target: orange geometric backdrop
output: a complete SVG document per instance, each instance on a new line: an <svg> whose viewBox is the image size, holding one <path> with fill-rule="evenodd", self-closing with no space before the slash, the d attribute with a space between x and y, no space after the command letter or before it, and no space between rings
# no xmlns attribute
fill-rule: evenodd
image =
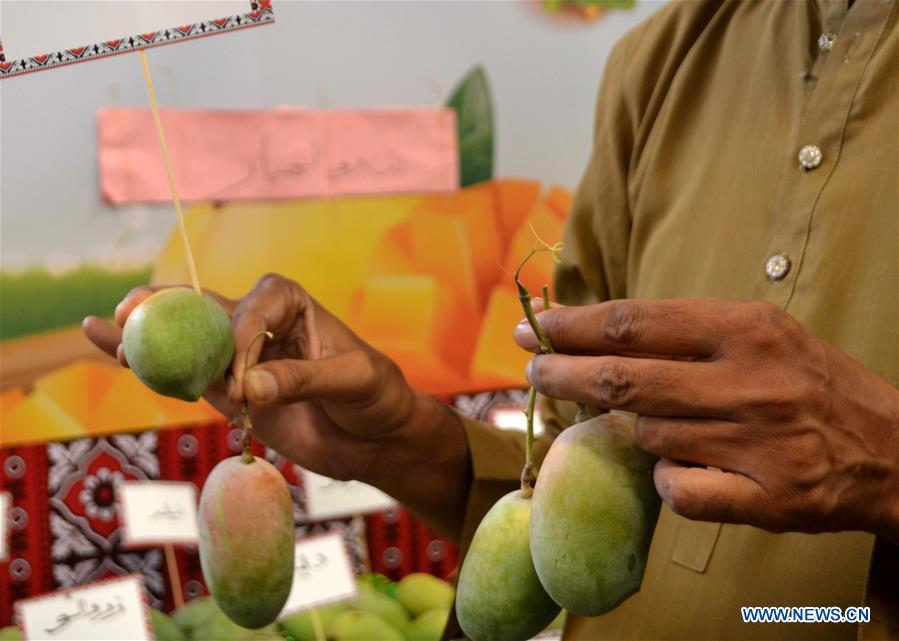
<svg viewBox="0 0 899 641"><path fill-rule="evenodd" d="M278 272L301 283L322 303L367 340L396 360L413 386L425 392L445 396L468 392L525 387L523 372L528 356L512 343L512 331L522 314L511 273L536 242L534 234L551 243L561 239L564 220L571 203L571 193L557 186L544 191L538 181L508 178L482 182L449 195L356 197L298 201L196 206L186 213L187 226L202 285L230 297L241 297L266 272ZM0 446L93 436L207 422L219 416L203 401L191 404L160 396L143 386L129 370L89 361L76 361L37 379L28 395L16 387L0 395ZM166 284L188 282L181 242L174 231L155 265L152 282ZM523 271L523 282L535 296L551 277L553 262L548 254L536 254Z"/></svg>

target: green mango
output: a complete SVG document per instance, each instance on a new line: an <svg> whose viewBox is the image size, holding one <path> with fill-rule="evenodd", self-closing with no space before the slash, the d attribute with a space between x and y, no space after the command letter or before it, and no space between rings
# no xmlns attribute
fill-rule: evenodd
<svg viewBox="0 0 899 641"><path fill-rule="evenodd" d="M266 460L254 457L252 462L246 463L240 455L222 461L213 468L202 489L198 515L199 537L199 553L203 574L210 593L224 613L235 623L246 628L257 629L273 623L285 604L291 588L294 566L294 545L295 535L291 495L283 475Z"/></svg>
<svg viewBox="0 0 899 641"><path fill-rule="evenodd" d="M396 587L396 583L392 581L387 577L379 573L365 573L360 576L358 580L360 585L368 585L383 594L393 599L397 599Z"/></svg>
<svg viewBox="0 0 899 641"><path fill-rule="evenodd" d="M413 616L417 616L429 610L438 609L451 609L455 591L452 586L438 578L426 573L411 573L398 582L396 588L397 598L402 604Z"/></svg>
<svg viewBox="0 0 899 641"><path fill-rule="evenodd" d="M559 631L563 630L566 620L567 615L567 611L561 610L554 620L547 626L546 631Z"/></svg>
<svg viewBox="0 0 899 641"><path fill-rule="evenodd" d="M477 528L462 566L457 587L456 614L463 631L474 641L526 641L547 627L559 612L559 606L551 599L542 586L534 569L529 542L529 521L531 517L531 499L523 497L521 491L517 490L502 497L487 513Z"/></svg>
<svg viewBox="0 0 899 641"><path fill-rule="evenodd" d="M202 597L190 601L180 608L173 611L170 617L174 622L190 639L194 639L194 632L206 625L216 617L225 618L225 616L210 597Z"/></svg>
<svg viewBox="0 0 899 641"><path fill-rule="evenodd" d="M189 602L172 613L171 619L184 633L189 641L281 641L273 625L259 630L248 629L233 623L210 597L202 597Z"/></svg>
<svg viewBox="0 0 899 641"><path fill-rule="evenodd" d="M21 632L18 627L14 626L7 626L0 629L0 641L21 641L22 637Z"/></svg>
<svg viewBox="0 0 899 641"><path fill-rule="evenodd" d="M637 446L634 435L634 417L615 414L604 414L566 429L556 438L543 463L534 489L530 533L531 550L536 572L549 595L566 610L580 616L596 616L611 610L639 589L653 532L660 508L660 500L654 489L652 475L655 459Z"/></svg>
<svg viewBox="0 0 899 641"><path fill-rule="evenodd" d="M149 610L154 637L158 641L188 641L187 637L184 632L175 622L172 618L155 608Z"/></svg>
<svg viewBox="0 0 899 641"><path fill-rule="evenodd" d="M370 612L380 617L394 627L402 630L409 622L409 615L401 603L379 592L365 583L360 583L358 596L347 604L352 609Z"/></svg>
<svg viewBox="0 0 899 641"><path fill-rule="evenodd" d="M334 619L348 608L343 604L334 604L320 607L313 610L306 610L287 617L279 622L279 627L283 632L290 635L297 641L317 641L312 616L314 610L317 614L326 637L332 636L331 629Z"/></svg>
<svg viewBox="0 0 899 641"><path fill-rule="evenodd" d="M436 609L424 612L409 623L404 630L407 641L439 641L441 637L449 617L449 611L442 609Z"/></svg>
<svg viewBox="0 0 899 641"><path fill-rule="evenodd" d="M197 401L212 382L222 377L231 362L234 351L234 339L230 318L218 303L208 295L197 295L193 289L177 287L158 291L140 303L129 316L123 329L122 342L124 353L130 367L142 382L157 393L187 401Z"/></svg>
<svg viewBox="0 0 899 641"><path fill-rule="evenodd" d="M334 641L406 641L403 633L373 613L356 610L347 610L336 617L332 623L331 630Z"/></svg>

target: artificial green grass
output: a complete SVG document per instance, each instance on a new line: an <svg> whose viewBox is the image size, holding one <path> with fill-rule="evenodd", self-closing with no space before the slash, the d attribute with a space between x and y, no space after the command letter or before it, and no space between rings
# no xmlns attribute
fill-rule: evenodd
<svg viewBox="0 0 899 641"><path fill-rule="evenodd" d="M0 272L0 341L37 333L76 326L88 315L111 317L115 306L130 289L148 282L152 272L151 266L125 270L111 270L93 265L84 265L60 275L54 275L43 269L37 268L13 272Z"/></svg>

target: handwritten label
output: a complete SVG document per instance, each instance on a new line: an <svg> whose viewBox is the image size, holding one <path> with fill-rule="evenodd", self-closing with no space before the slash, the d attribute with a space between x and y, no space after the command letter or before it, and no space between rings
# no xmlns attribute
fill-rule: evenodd
<svg viewBox="0 0 899 641"><path fill-rule="evenodd" d="M292 588L279 619L301 611L329 603L334 603L354 598L358 591L355 577L342 532L336 531L307 537L297 542L295 548L295 565Z"/></svg>
<svg viewBox="0 0 899 641"><path fill-rule="evenodd" d="M386 510L396 506L396 501L376 488L357 481L338 481L303 469L303 485L306 501L306 509L309 520L318 521L341 517L357 515Z"/></svg>
<svg viewBox="0 0 899 641"><path fill-rule="evenodd" d="M152 482L129 482L121 483L118 488L118 499L121 505L120 511L123 528L123 543L130 547L168 543L177 544L196 544L198 540L197 511L197 496L195 486L191 483L156 481Z"/></svg>
<svg viewBox="0 0 899 641"><path fill-rule="evenodd" d="M31 641L152 641L146 605L144 584L140 575L131 575L124 577L105 580L91 584L17 601L15 607L24 632L24 639Z"/></svg>
<svg viewBox="0 0 899 641"><path fill-rule="evenodd" d="M453 191L458 188L458 157L454 111L443 108L402 108L351 110L316 110L290 107L264 111L160 110L179 194L184 201L219 201L304 198L354 194L420 193ZM168 202L171 198L149 110L138 108L103 108L98 113L98 151L102 194L112 203L147 202Z"/></svg>
<svg viewBox="0 0 899 641"><path fill-rule="evenodd" d="M10 522L10 511L12 507L12 498L9 493L3 492L0 495L0 561L6 561L9 553L9 546L8 542Z"/></svg>

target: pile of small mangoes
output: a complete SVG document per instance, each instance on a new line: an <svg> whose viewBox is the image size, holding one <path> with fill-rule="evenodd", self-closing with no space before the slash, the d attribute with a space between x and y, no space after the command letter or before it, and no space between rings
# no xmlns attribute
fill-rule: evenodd
<svg viewBox="0 0 899 641"><path fill-rule="evenodd" d="M225 615L212 598L204 597L192 601L168 616L156 610L151 611L156 641L279 641L286 639L296 641L316 641L314 616L318 617L325 638L331 641L438 641L447 620L454 596L452 587L438 578L425 574L411 574L396 584L382 575L368 574L359 578L357 597L347 602L322 606L313 611L308 610L287 617L276 623L254 630L238 626Z"/></svg>
<svg viewBox="0 0 899 641"><path fill-rule="evenodd" d="M396 583L379 574L364 574L359 581L359 594L352 601L320 607L315 611L327 639L335 641L438 641L448 619L455 592L451 585L429 574L413 573ZM306 611L286 618L280 622L281 630L297 641L312 641L316 639L312 611Z"/></svg>
<svg viewBox="0 0 899 641"><path fill-rule="evenodd" d="M379 574L364 574L359 578L357 598L347 602L319 607L315 611L327 641L438 641L447 622L454 597L453 587L440 579L424 573L411 574L396 583ZM156 609L149 610L155 641L316 641L313 611L309 610L289 616L277 623L255 630L244 628L232 622L210 597L201 597L190 602L168 615ZM21 641L20 630L15 627L0 628L0 641ZM563 612L548 629L561 629L564 619Z"/></svg>

